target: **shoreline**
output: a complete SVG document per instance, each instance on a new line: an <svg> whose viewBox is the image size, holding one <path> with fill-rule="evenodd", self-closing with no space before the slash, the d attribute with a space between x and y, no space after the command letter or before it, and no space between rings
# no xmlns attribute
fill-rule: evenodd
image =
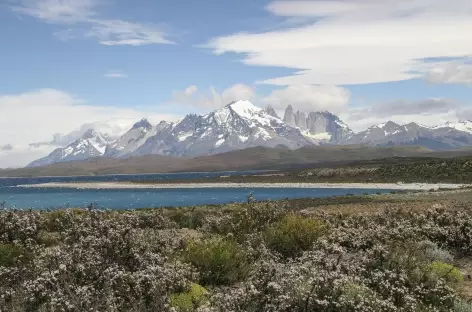
<svg viewBox="0 0 472 312"><path fill-rule="evenodd" d="M0 179L25 179L48 178L59 178L92 177L98 177L105 176L103 177L114 176L127 176L164 175L190 174L200 173L204 174L223 173L230 173L251 172L253 171L258 173L273 172L277 172L280 170L271 169L273 170L253 170L249 169L247 170L233 170L201 171L182 171L160 172L136 173L115 173L93 174L71 175L51 175L23 176L0 176ZM24 169L22 168L16 168L19 169Z"/></svg>
<svg viewBox="0 0 472 312"><path fill-rule="evenodd" d="M179 189L202 188L301 188L312 189L316 188L323 189L331 189L335 188L342 189L380 189L403 190L460 189L470 186L466 184L458 184L436 183L432 184L424 183L406 183L402 184L396 183L173 183L151 184L138 184L127 182L51 182L47 183L20 185L15 186L25 188L58 188L81 189Z"/></svg>

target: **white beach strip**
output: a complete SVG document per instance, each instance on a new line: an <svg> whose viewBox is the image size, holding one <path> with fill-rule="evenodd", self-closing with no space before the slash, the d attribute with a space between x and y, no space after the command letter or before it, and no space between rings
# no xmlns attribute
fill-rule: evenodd
<svg viewBox="0 0 472 312"><path fill-rule="evenodd" d="M311 189L315 188L326 189L336 188L345 189L380 189L403 190L426 190L444 188L457 189L469 186L462 184L449 184L441 183L437 184L417 183L351 183L186 183L146 184L123 182L79 182L75 183L59 182L52 182L50 183L20 185L16 187L33 188L62 188L85 189L178 189L201 188L304 188Z"/></svg>

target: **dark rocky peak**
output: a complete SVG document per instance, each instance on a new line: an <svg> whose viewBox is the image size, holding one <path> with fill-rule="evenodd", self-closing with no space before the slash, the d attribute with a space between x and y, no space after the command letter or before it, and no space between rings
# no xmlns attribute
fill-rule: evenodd
<svg viewBox="0 0 472 312"><path fill-rule="evenodd" d="M132 129L136 129L141 128L149 130L153 127L152 126L146 118L144 118L142 119L133 125Z"/></svg>

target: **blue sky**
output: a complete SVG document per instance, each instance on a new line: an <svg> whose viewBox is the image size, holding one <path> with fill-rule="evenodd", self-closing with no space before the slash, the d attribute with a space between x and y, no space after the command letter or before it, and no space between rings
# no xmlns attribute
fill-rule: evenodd
<svg viewBox="0 0 472 312"><path fill-rule="evenodd" d="M196 47L215 36L243 30L264 29L265 22L272 19L263 10L265 4L255 5L250 1L207 1L205 6L197 5L195 1L140 1L138 6L131 5L129 1L108 2L100 7L100 14L107 18L119 19L142 23L154 23L169 31L169 38L176 44L152 44L140 46L121 45L109 46L98 44L96 40L83 38L80 33L74 38L64 41L57 38L54 34L69 29L68 25L46 22L31 16L14 12L6 5L0 12L0 31L5 43L2 53L0 80L2 94L15 94L42 88L53 88L70 92L92 103L117 106L154 106L166 102L171 98L173 90L181 90L192 84L205 89L213 86L218 89L223 89L236 83L252 84L256 80L269 78L291 71L281 68L248 67L242 64L235 55L214 56L209 49ZM115 70L126 73L127 79L106 79L103 74ZM260 87L262 92L269 88Z"/></svg>
<svg viewBox="0 0 472 312"><path fill-rule="evenodd" d="M0 5L0 34L2 41L0 64L0 120L3 125L0 146L17 142L23 144L49 139L54 132L69 133L85 123L115 120L124 128L141 115L149 116L155 119L177 119L188 113L210 111L236 99L248 99L261 106L270 104L280 111L289 104L304 111L329 110L338 114L356 131L383 120L370 107L391 107L400 102L415 105L433 100L445 104L441 107L415 115L397 110L391 119L398 122L417 121L428 124L472 118L472 3L468 0L397 0L393 6L391 0L315 0L293 1L215 0L199 1L177 0L172 1L150 0L5 0ZM36 123L37 132L20 131L15 127L23 122ZM364 112L365 119L352 118Z"/></svg>

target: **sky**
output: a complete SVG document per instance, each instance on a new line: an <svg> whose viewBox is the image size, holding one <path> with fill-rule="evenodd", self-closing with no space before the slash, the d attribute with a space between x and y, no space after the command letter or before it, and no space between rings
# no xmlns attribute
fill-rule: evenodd
<svg viewBox="0 0 472 312"><path fill-rule="evenodd" d="M190 113L205 113L221 107L234 100L249 100L262 107L271 105L281 113L288 104L305 112L327 110L339 115L353 130L360 131L389 119L399 123L416 122L429 125L472 118L472 0L306 0L302 1L228 0L189 1L185 0L0 0L0 168L24 165L57 147L49 144L55 133L67 134L91 126L118 135L144 116L156 123L161 120L175 121Z"/></svg>

